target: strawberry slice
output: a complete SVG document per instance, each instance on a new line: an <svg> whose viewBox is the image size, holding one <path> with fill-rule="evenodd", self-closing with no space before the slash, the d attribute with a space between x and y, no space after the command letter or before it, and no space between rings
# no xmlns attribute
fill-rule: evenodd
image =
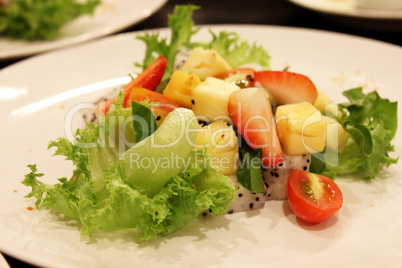
<svg viewBox="0 0 402 268"><path fill-rule="evenodd" d="M261 71L259 72L255 72L254 76L254 80L259 83L281 104L288 104L304 102L314 103L317 97L317 90L313 82L306 76L301 74L285 71Z"/></svg>
<svg viewBox="0 0 402 268"><path fill-rule="evenodd" d="M165 57L159 56L155 61L129 83L125 87L123 91L124 97L123 105L125 108L128 99L133 88L138 87L145 88L152 91L155 91L157 87L160 83L164 74L166 69L167 61ZM109 109L115 101L115 97L110 99L99 103L97 108L104 116Z"/></svg>
<svg viewBox="0 0 402 268"><path fill-rule="evenodd" d="M238 131L252 149L262 148L262 164L266 167L275 167L284 161L284 155L280 144L276 129L276 126L269 97L265 89L259 88L246 88L232 93L229 98L228 111L231 119Z"/></svg>

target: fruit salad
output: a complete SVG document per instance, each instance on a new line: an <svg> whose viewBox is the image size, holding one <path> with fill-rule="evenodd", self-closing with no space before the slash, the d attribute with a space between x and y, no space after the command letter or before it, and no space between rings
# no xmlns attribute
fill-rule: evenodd
<svg viewBox="0 0 402 268"><path fill-rule="evenodd" d="M269 65L269 55L263 47L249 44L234 33L212 33L212 41L206 43L192 42L191 38L196 32L191 16L198 6L178 6L168 20L172 31L170 43L152 34L138 36L147 46L144 61L136 64L144 70L132 79L116 97L95 104L96 123L89 123L86 129L78 129L74 140L70 141L63 137L51 142L49 147L56 147L56 155L63 155L75 165L72 178L60 178L57 185L49 185L40 180L43 175L34 164L29 166L31 172L25 176L23 183L33 188L28 197L34 197L38 208L47 207L82 222L82 234L91 235L95 230L107 231L133 229L136 236L144 240L171 233L198 217L215 216L262 208L268 200L287 200L296 216L307 222L318 223L327 219L340 210L343 204L343 194L333 179L346 174L365 179L374 179L380 170L396 162L389 154L393 149L391 143L396 131L396 103L380 97L376 92L364 93L360 87L343 92L350 102L339 104L331 99L306 75L288 70L272 70ZM338 159L334 165L333 156ZM380 109L388 112L378 113Z"/></svg>

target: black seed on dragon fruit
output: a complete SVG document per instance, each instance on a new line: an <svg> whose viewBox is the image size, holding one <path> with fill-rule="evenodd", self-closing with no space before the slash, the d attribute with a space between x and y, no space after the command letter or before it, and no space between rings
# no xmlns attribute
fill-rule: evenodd
<svg viewBox="0 0 402 268"><path fill-rule="evenodd" d="M173 69L175 70L179 69L184 66L185 62L186 64L187 59L191 52L191 49L183 47L179 48L178 50L175 58L174 65Z"/></svg>
<svg viewBox="0 0 402 268"><path fill-rule="evenodd" d="M237 193L237 198L233 200L233 201L225 212L224 214L230 214L243 211L248 211L263 208L266 202L265 193L253 193L248 190L241 185L237 180L236 175L227 175L232 180L232 184L237 187L236 195ZM211 210L206 210L201 213L201 215L206 216L210 215Z"/></svg>
<svg viewBox="0 0 402 268"><path fill-rule="evenodd" d="M263 174L264 182L266 189L266 200L283 200L287 198L287 185L288 177L292 169L306 170L305 171L309 170L311 159L311 154L304 154L302 155L291 155L293 156L286 155L283 164L275 168L271 168L263 169Z"/></svg>

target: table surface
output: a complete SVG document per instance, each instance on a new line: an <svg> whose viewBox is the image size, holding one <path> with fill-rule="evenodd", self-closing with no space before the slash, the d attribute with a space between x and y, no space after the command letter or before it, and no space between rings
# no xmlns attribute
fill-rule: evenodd
<svg viewBox="0 0 402 268"><path fill-rule="evenodd" d="M285 0L248 0L247 5L242 1L225 0L215 1L192 0L191 3L203 7L194 14L195 23L199 25L204 24L247 24L276 25L316 29L344 33L374 39L400 46L402 46L402 20L384 20L359 18L320 13L297 6ZM140 23L127 28L120 32L127 32L155 28L166 27L167 15L171 13L176 4L186 4L190 1L178 0L168 0L168 2L157 12ZM4 255L12 268L17 267L36 267L20 261L9 256ZM14 63L25 59L0 60L0 70Z"/></svg>

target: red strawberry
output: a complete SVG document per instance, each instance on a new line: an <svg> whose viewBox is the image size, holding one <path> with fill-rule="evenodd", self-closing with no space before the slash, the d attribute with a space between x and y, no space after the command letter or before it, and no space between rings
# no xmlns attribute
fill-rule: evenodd
<svg viewBox="0 0 402 268"><path fill-rule="evenodd" d="M140 74L136 77L129 83L125 87L123 92L124 96L123 106L126 106L127 101L130 95L131 90L136 87L145 88L152 91L155 91L157 87L160 83L165 71L167 63L166 57L160 56L149 66ZM115 97L106 101L100 102L97 107L97 108L104 116L109 109L115 101Z"/></svg>
<svg viewBox="0 0 402 268"><path fill-rule="evenodd" d="M279 141L276 129L276 125L272 110L271 104L267 92L261 88L245 88L231 94L229 98L228 111L231 119L238 131L252 149L262 148L262 164L266 167L275 167L284 161L284 155Z"/></svg>
<svg viewBox="0 0 402 268"><path fill-rule="evenodd" d="M305 102L314 103L317 97L317 90L313 82L306 76L301 74L285 71L261 71L259 72L255 72L254 76L254 80L259 83L281 104L287 104Z"/></svg>

